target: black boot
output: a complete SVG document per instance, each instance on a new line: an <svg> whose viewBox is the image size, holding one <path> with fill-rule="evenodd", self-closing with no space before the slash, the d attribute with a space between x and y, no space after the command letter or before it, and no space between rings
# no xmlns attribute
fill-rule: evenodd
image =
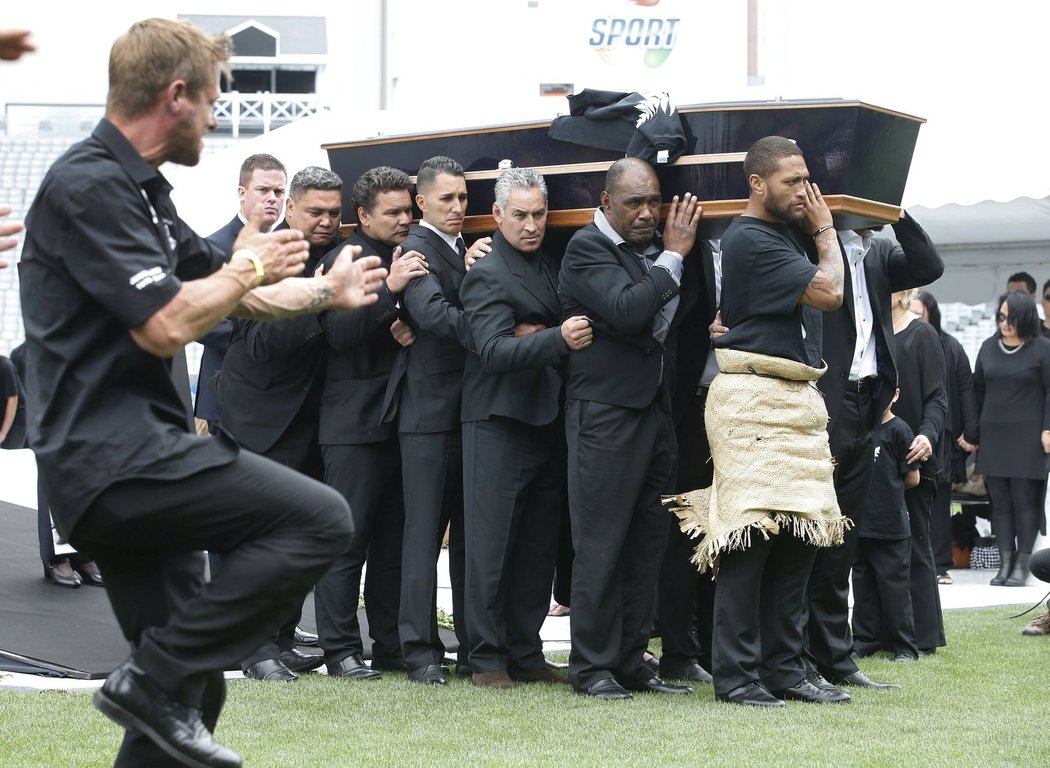
<svg viewBox="0 0 1050 768"><path fill-rule="evenodd" d="M1005 582L1005 586L1018 587L1025 586L1029 570L1030 553L1017 552L1013 566L1008 577Z"/></svg>
<svg viewBox="0 0 1050 768"><path fill-rule="evenodd" d="M991 578L990 585L997 586L1002 586L1006 584L1007 579L1011 572L1016 554L1014 550L1008 551L1000 550L1000 556L1001 562L999 570L995 577Z"/></svg>

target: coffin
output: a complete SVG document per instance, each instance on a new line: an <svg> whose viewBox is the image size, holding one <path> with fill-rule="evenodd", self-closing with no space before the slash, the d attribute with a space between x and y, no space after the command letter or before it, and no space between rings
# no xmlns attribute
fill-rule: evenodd
<svg viewBox="0 0 1050 768"><path fill-rule="evenodd" d="M700 235L717 238L731 219L743 211L748 193L741 166L746 150L759 138L776 134L795 140L803 152L813 181L818 184L833 213L838 230L896 222L922 118L856 101L827 100L721 103L679 107L687 138L687 152L674 163L656 166L666 204L673 195L692 191L705 206ZM548 230L562 228L572 230L590 222L604 184L605 170L624 153L565 143L548 136L550 122L531 122L428 133L376 137L364 140L323 144L332 168L344 181L344 210L350 210L349 191L362 172L379 165L389 165L414 175L424 159L444 154L459 161L467 171L469 206L464 232L487 233L496 228L492 217L493 187L502 160L517 166L538 168L545 176L549 192Z"/></svg>

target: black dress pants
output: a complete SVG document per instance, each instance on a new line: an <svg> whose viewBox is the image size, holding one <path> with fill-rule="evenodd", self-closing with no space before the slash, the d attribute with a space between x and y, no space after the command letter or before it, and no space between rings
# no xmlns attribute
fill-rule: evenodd
<svg viewBox="0 0 1050 768"><path fill-rule="evenodd" d="M325 466L325 482L343 494L350 506L355 533L349 547L318 582L314 592L315 608L319 641L327 663L334 664L351 655L362 655L363 647L358 611L362 572L365 568L364 588L365 608L372 645L371 657L391 666L401 658L398 622L400 600L404 511L400 450L396 438L381 442L357 445L330 445L322 447Z"/></svg>
<svg viewBox="0 0 1050 768"><path fill-rule="evenodd" d="M670 415L657 403L637 410L590 401L568 400L566 407L566 430L568 450L568 489L574 551L569 678L578 691L610 676L629 686L647 681L653 673L642 663L654 615L654 593L669 531L666 511L659 498L667 487L677 452Z"/></svg>
<svg viewBox="0 0 1050 768"><path fill-rule="evenodd" d="M403 659L410 670L430 664L442 664L445 648L438 634L436 615L437 564L445 528L449 527L449 566L452 592L455 633L459 645L458 660L465 665L468 656L467 619L464 602L465 558L463 531L462 431L458 430L434 433L400 433L405 519L403 543L401 592L398 627Z"/></svg>
<svg viewBox="0 0 1050 768"><path fill-rule="evenodd" d="M658 587L657 622L662 644L661 667L672 668L697 663L710 670L712 619L715 585L709 574L699 574L698 567L689 561L695 550L696 541L681 531L678 518L672 514L668 522L670 529L668 545L662 564ZM684 398L681 412L675 414L677 444L679 457L676 476L669 492L684 492L711 486L713 478L713 467L704 422L704 412L708 390L705 386L696 397Z"/></svg>
<svg viewBox="0 0 1050 768"><path fill-rule="evenodd" d="M861 537L859 541L852 576L854 603L852 626L855 649L862 656L881 650L887 650L893 653L907 652L918 658L910 586L911 543L909 538L889 540Z"/></svg>
<svg viewBox="0 0 1050 768"><path fill-rule="evenodd" d="M470 667L474 673L501 670L539 670L545 667L540 631L547 612L561 520L566 498L564 430L561 418L549 425L533 426L504 417L463 423L466 572L466 604Z"/></svg>
<svg viewBox="0 0 1050 768"><path fill-rule="evenodd" d="M244 450L230 463L178 480L132 480L115 483L94 500L69 537L78 550L93 557L105 575L105 588L125 637L131 642L136 663L169 696L202 709L206 724L213 728L225 697L221 670L229 669L273 635L282 619L301 606L307 591L345 547L353 531L347 504L337 492L294 471ZM141 733L129 730L117 764L162 766L167 758ZM223 568L209 583L203 583L204 563L200 550L223 551Z"/></svg>
<svg viewBox="0 0 1050 768"><path fill-rule="evenodd" d="M715 593L712 669L716 694L722 695L753 682L762 682L770 691L796 686L807 674L802 658L803 644L803 621L806 587L817 549L783 529L780 533L767 539L755 532L751 537L751 545L745 549L722 552L719 560L718 583Z"/></svg>
<svg viewBox="0 0 1050 768"><path fill-rule="evenodd" d="M917 487L906 490L905 499L909 514L911 533L911 564L910 583L917 645L920 650L927 651L946 645L936 572L930 538L931 507L936 490L934 481L923 478Z"/></svg>
<svg viewBox="0 0 1050 768"><path fill-rule="evenodd" d="M858 670L852 658L853 644L849 622L849 578L855 555L859 525L866 503L873 465L873 451L872 430L874 423L872 391L865 388L859 391L854 383L846 388L833 431L829 435L830 450L835 462L834 483L838 504L843 515L853 521L853 527L846 531L842 545L817 550L807 589L806 641L805 646L807 667L818 671L828 679L840 679Z"/></svg>

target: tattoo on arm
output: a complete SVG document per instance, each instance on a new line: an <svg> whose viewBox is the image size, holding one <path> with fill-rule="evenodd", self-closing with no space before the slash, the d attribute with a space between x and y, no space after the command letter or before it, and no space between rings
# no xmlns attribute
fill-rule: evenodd
<svg viewBox="0 0 1050 768"><path fill-rule="evenodd" d="M317 283L311 286L312 290L312 295L310 305L311 310L322 308L330 302L333 293L331 287L326 280L317 282Z"/></svg>

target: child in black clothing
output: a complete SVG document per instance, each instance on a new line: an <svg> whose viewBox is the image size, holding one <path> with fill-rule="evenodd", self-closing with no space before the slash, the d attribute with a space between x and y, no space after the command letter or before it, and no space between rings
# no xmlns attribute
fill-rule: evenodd
<svg viewBox="0 0 1050 768"><path fill-rule="evenodd" d="M869 655L879 650L886 650L894 654L893 661L912 661L918 658L910 586L910 526L904 495L905 489L918 485L920 479L917 465L908 465L904 460L914 436L910 427L890 410L900 394L898 389L881 422L873 433L875 462L865 511L860 520L858 545L852 572L854 603L852 622L855 650L859 656Z"/></svg>

